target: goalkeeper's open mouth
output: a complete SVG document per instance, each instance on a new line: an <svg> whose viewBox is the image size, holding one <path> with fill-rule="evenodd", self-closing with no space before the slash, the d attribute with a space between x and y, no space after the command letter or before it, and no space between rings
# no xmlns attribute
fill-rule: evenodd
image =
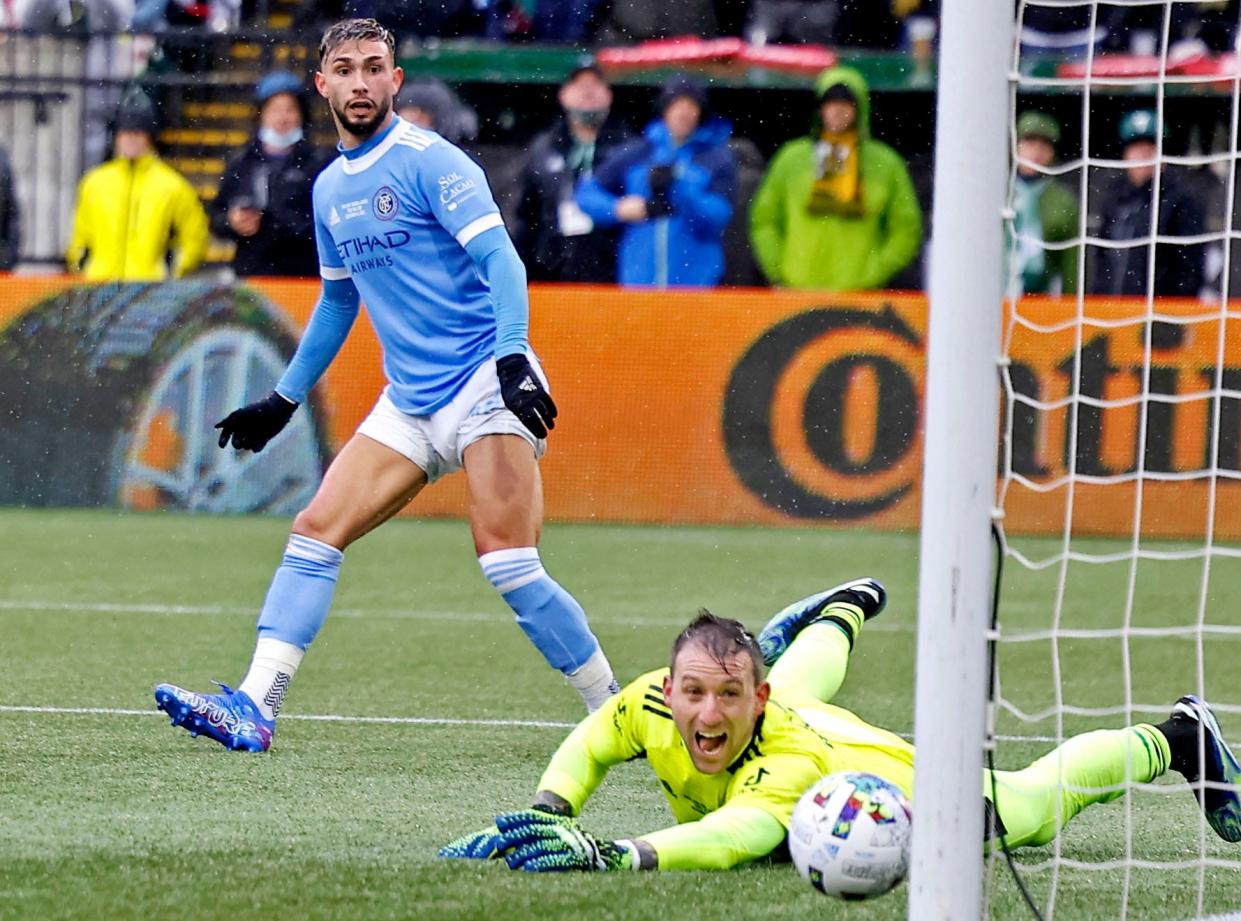
<svg viewBox="0 0 1241 921"><path fill-rule="evenodd" d="M704 754L710 756L718 754L724 747L727 740L727 732L711 733L695 732L694 739L696 747Z"/></svg>

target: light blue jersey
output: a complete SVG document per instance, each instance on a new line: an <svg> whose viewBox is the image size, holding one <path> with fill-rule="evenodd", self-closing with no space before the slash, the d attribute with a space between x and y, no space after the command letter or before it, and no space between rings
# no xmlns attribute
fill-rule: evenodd
<svg viewBox="0 0 1241 921"><path fill-rule="evenodd" d="M498 324L489 288L465 247L474 239L503 223L482 170L466 154L436 134L394 117L391 125L357 148L346 150L315 181L313 199L321 276L328 282L351 279L362 298L383 349L390 398L399 409L413 415L427 415L449 402L481 362L494 355Z"/></svg>

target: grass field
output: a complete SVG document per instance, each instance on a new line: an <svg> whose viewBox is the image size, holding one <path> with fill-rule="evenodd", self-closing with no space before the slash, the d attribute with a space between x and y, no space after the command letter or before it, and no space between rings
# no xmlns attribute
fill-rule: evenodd
<svg viewBox="0 0 1241 921"><path fill-rule="evenodd" d="M236 755L170 727L155 713L150 688L161 680L204 689L212 678L235 683L249 658L255 614L283 547L288 521L6 510L0 521L0 918L234 918L238 917L639 919L720 914L730 918L903 918L906 889L868 904L827 903L784 865L767 864L727 873L525 876L495 865L436 859L438 845L528 801L546 759L581 711L575 694L543 664L478 571L463 523L401 520L349 550L334 611L291 690L274 747L264 756ZM917 536L845 531L551 526L543 552L550 571L580 598L622 679L660 664L678 627L703 605L757 627L782 604L853 575L874 574L890 588L890 608L864 631L838 702L897 732L911 731ZM1061 858L1094 863L1125 858L1125 825L1132 825L1132 856L1155 862L1241 858L1241 850L1207 836L1187 787L1169 782L1085 813L1061 836ZM1164 637L1132 642L1127 659L1118 640L1086 639L1061 644L1067 704L1134 702L1164 707L1196 684L1197 642ZM1195 871L1131 870L1127 910L1131 918L1174 919L1205 913L1241 910L1241 872L1235 867ZM616 769L586 811L587 827L604 834L636 834L671 821L656 783L643 763ZM1055 917L1077 920L1120 917L1126 872L1060 869ZM1103 565L1071 573L1066 627L1115 624L1126 571ZM1195 621L1178 589L1201 571L1184 562L1138 574L1146 603L1128 614L1133 625L1166 626ZM1053 702L1047 641L1006 646L1001 670L1005 696L1034 711ZM1013 573L1004 608L1006 634L1047 624L1047 576ZM1221 635L1202 644L1209 696L1241 705L1237 636ZM1016 768L1046 749L1055 721L1027 724L1005 717L998 766ZM1221 571L1212 582L1213 621L1241 625L1241 579ZM994 872L993 918L1029 917L1006 871ZM1052 847L1021 853L1028 883L1041 903L1048 895ZM1122 716L1067 718L1066 730L1124 723ZM1224 730L1241 739L1241 713L1223 712ZM974 776L962 778L963 796L978 788Z"/></svg>

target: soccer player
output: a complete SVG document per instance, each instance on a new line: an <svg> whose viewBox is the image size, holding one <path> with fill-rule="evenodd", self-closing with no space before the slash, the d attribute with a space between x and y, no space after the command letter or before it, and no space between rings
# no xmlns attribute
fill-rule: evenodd
<svg viewBox="0 0 1241 921"><path fill-rule="evenodd" d="M454 841L439 852L444 857L484 858L502 856L510 868L530 871L728 868L769 855L783 844L795 804L806 789L829 772L862 771L885 777L912 797L914 749L907 741L827 702L842 684L853 643L864 622L881 612L886 596L878 581L861 579L797 602L773 617L757 640L739 623L702 612L674 641L670 667L644 674L577 726L559 748L543 775L531 809L498 816L493 827ZM1019 772L995 771L998 808L986 783L987 812L1010 847L1048 843L1061 825L1088 805L1118 798L1126 780L1149 782L1173 768L1194 785L1210 826L1226 841L1241 842L1241 768L1226 745L1211 710L1198 697L1181 697L1165 723L1080 734ZM626 840L601 840L583 829L576 817L611 765L644 756L658 777L679 824ZM772 664L769 679L763 681L764 664ZM1199 739L1206 754L1200 768Z"/></svg>
<svg viewBox="0 0 1241 921"><path fill-rule="evenodd" d="M538 461L558 412L537 359L529 347L527 277L479 166L440 136L406 122L392 112L404 73L394 64L394 36L374 19L349 19L331 26L322 37L315 88L327 100L338 132L340 156L315 180L313 201L322 293L295 355L270 396L233 412L219 424L219 446L259 452L281 431L342 347L363 299L383 349L387 386L370 414L334 460L311 504L298 515L258 620L258 638L250 667L238 689L203 695L163 683L154 690L157 703L175 724L236 750L267 751L288 685L327 615L345 548L404 508L430 482L463 467L469 488L468 517L482 572L515 612L517 622L552 667L562 672L592 711L620 688L578 602L544 571L537 548L543 508Z"/></svg>

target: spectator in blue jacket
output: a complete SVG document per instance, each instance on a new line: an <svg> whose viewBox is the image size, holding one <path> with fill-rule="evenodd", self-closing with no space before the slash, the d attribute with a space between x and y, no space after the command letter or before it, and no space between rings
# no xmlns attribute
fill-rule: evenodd
<svg viewBox="0 0 1241 921"><path fill-rule="evenodd" d="M577 203L599 228L622 226L617 271L619 283L653 287L717 285L724 271L723 235L733 212L737 162L728 146L731 124L708 114L705 87L685 75L675 75L666 82L659 98L660 117L646 128L643 138L620 147L577 189Z"/></svg>

